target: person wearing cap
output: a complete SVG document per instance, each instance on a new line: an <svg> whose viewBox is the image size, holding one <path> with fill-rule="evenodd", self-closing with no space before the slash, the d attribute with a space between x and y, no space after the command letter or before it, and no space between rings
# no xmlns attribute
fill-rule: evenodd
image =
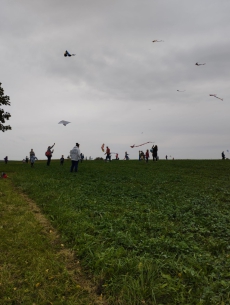
<svg viewBox="0 0 230 305"><path fill-rule="evenodd" d="M76 173L78 170L78 165L80 158L81 160L81 155L79 147L81 145L78 143L76 143L76 147L75 145L72 150L70 150L71 165L70 172L73 172L73 169Z"/></svg>

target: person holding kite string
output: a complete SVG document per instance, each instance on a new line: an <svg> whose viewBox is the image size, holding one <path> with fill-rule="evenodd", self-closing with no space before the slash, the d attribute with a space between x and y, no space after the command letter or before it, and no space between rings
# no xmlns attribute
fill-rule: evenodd
<svg viewBox="0 0 230 305"><path fill-rule="evenodd" d="M106 162L108 158L110 162L111 160L110 148L107 146L106 147L106 154L105 152L106 156L105 160Z"/></svg>
<svg viewBox="0 0 230 305"><path fill-rule="evenodd" d="M50 150L55 146L55 142L52 146L48 146L47 150L45 154L47 157L47 166L49 166L51 161L52 155L52 154L54 151L55 150Z"/></svg>

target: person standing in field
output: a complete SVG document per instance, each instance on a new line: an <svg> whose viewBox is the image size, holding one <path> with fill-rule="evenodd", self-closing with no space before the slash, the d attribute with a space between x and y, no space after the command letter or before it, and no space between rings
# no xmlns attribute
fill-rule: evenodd
<svg viewBox="0 0 230 305"><path fill-rule="evenodd" d="M221 155L223 160L225 160L225 157L224 150Z"/></svg>
<svg viewBox="0 0 230 305"><path fill-rule="evenodd" d="M157 156L158 152L158 147L156 144L154 147L154 144L152 148L153 150L153 154L152 152L153 157L153 161L156 160L157 162L158 158L158 154Z"/></svg>
<svg viewBox="0 0 230 305"><path fill-rule="evenodd" d="M125 154L125 158L123 159L128 160L129 160L129 155L126 150Z"/></svg>
<svg viewBox="0 0 230 305"><path fill-rule="evenodd" d="M62 155L62 157L60 159L60 165L63 165L64 161L64 155Z"/></svg>
<svg viewBox="0 0 230 305"><path fill-rule="evenodd" d="M6 165L8 162L8 157L7 155L4 159Z"/></svg>
<svg viewBox="0 0 230 305"><path fill-rule="evenodd" d="M75 145L72 150L70 152L71 163L72 163L71 165L70 172L73 172L74 169L76 173L78 170L78 165L80 158L81 160L81 155L79 147L80 146L79 143L76 143L76 147Z"/></svg>
<svg viewBox="0 0 230 305"><path fill-rule="evenodd" d="M84 158L84 154L81 153L80 155L81 159L81 164L83 162Z"/></svg>
<svg viewBox="0 0 230 305"><path fill-rule="evenodd" d="M106 162L108 158L110 162L111 160L110 148L107 146L106 147L106 154L105 152L106 156L105 160Z"/></svg>
<svg viewBox="0 0 230 305"><path fill-rule="evenodd" d="M47 158L47 166L49 166L51 161L52 155L52 154L54 151L55 150L50 150L55 146L55 142L52 146L48 146L47 150L45 154Z"/></svg>
<svg viewBox="0 0 230 305"><path fill-rule="evenodd" d="M29 151L30 159L30 163L32 158L33 157L35 156L35 153L32 148L30 152Z"/></svg>
<svg viewBox="0 0 230 305"><path fill-rule="evenodd" d="M147 148L145 155L145 159L147 164L149 157L149 150Z"/></svg>
<svg viewBox="0 0 230 305"><path fill-rule="evenodd" d="M37 160L38 160L36 156L35 155L30 158L31 167L33 167L36 159Z"/></svg>

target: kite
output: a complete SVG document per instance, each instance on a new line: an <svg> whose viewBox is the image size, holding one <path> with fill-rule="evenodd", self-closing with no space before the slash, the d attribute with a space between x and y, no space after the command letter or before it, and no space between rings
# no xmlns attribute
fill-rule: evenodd
<svg viewBox="0 0 230 305"><path fill-rule="evenodd" d="M158 41L160 40L154 40L151 42L155 43L153 42L165 42L162 40Z"/></svg>
<svg viewBox="0 0 230 305"><path fill-rule="evenodd" d="M135 144L129 147L133 148L136 147L137 147L150 143L155 143L153 142L147 142L139 145L135 145Z"/></svg>
<svg viewBox="0 0 230 305"><path fill-rule="evenodd" d="M209 95L219 99L223 101L223 99L216 96L216 94L211 94Z"/></svg>
<svg viewBox="0 0 230 305"><path fill-rule="evenodd" d="M64 54L65 57L69 56L67 57L69 57L77 55L75 54L71 54L66 50Z"/></svg>
<svg viewBox="0 0 230 305"><path fill-rule="evenodd" d="M101 148L104 153L104 144L105 146L104 142L101 147Z"/></svg>
<svg viewBox="0 0 230 305"><path fill-rule="evenodd" d="M226 151L229 153L229 150Z"/></svg>
<svg viewBox="0 0 230 305"><path fill-rule="evenodd" d="M187 90L180 90L182 91L178 90L176 91L181 92L185 92Z"/></svg>
<svg viewBox="0 0 230 305"><path fill-rule="evenodd" d="M70 122L63 120L58 123L59 124L63 124L65 126L70 123Z"/></svg>
<svg viewBox="0 0 230 305"><path fill-rule="evenodd" d="M195 65L199 66L204 65L207 63L199 64L198 61Z"/></svg>

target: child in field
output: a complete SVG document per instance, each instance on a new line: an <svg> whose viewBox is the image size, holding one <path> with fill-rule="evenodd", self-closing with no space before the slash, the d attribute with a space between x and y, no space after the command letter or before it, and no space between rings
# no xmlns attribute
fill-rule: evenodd
<svg viewBox="0 0 230 305"><path fill-rule="evenodd" d="M81 164L84 159L84 154L81 153L80 156Z"/></svg>
<svg viewBox="0 0 230 305"><path fill-rule="evenodd" d="M125 154L125 158L123 159L128 160L129 160L129 156L127 155L129 155L126 150Z"/></svg>
<svg viewBox="0 0 230 305"><path fill-rule="evenodd" d="M60 165L63 165L64 161L64 155L62 155L62 157L60 159Z"/></svg>
<svg viewBox="0 0 230 305"><path fill-rule="evenodd" d="M33 167L36 159L37 160L38 160L36 156L34 155L35 156L31 156L30 159L31 167Z"/></svg>
<svg viewBox="0 0 230 305"><path fill-rule="evenodd" d="M6 173L2 172L1 177L3 178L7 178L8 176L7 177Z"/></svg>

